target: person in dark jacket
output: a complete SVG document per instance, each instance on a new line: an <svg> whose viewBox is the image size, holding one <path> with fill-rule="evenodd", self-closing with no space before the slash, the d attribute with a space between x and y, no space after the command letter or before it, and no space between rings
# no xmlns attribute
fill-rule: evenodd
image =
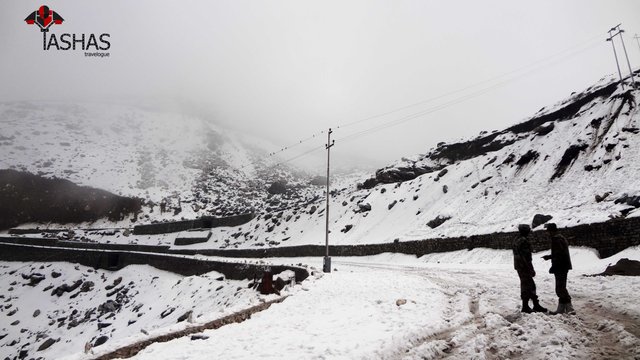
<svg viewBox="0 0 640 360"><path fill-rule="evenodd" d="M514 267L517 272L520 279L521 296L522 302L522 307L521 311L526 313L537 312L547 312L547 309L540 305L536 293L536 286L533 278L536 274L532 264L532 247L529 241L528 236L531 230L529 225L523 224L517 226L520 234L514 241L513 245ZM533 309L529 305L529 300L533 301Z"/></svg>
<svg viewBox="0 0 640 360"><path fill-rule="evenodd" d="M546 260L551 260L551 267L549 272L555 275L555 290L558 297L558 309L551 314L575 313L571 302L571 298L566 287L567 281L568 271L572 269L572 265L567 240L563 236L558 233L557 226L553 223L548 223L546 227L550 236L551 242L551 254L542 257Z"/></svg>

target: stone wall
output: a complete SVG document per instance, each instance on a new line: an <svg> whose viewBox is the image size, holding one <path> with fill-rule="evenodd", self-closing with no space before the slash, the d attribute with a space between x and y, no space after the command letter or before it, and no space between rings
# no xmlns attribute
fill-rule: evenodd
<svg viewBox="0 0 640 360"><path fill-rule="evenodd" d="M513 240L518 234L514 232L508 232L485 234L466 237L442 238L412 241L377 244L351 245L342 245L330 246L330 256L361 256L372 255L389 252L410 254L420 256L431 253L444 252L476 248L511 249ZM568 239L570 246L581 246L596 249L601 257L608 257L632 246L640 245L640 218L630 218L612 220L601 223L588 224L567 228L562 228L558 231ZM299 246L258 249L202 250L172 250L173 253L193 254L198 253L205 255L232 257L283 257L324 256L325 248L321 245L304 245ZM532 231L531 242L535 251L542 251L550 248L549 237L545 230Z"/></svg>
<svg viewBox="0 0 640 360"><path fill-rule="evenodd" d="M186 276L198 275L213 271L224 274L226 278L235 280L260 278L267 266L263 265L205 260L201 260L154 253L146 253L119 251L111 251L88 249L75 249L56 247L52 248L38 247L26 245L0 243L0 261L29 261L52 262L60 261L80 264L91 267L110 270L118 270L126 266L136 264L150 265L158 269L168 271ZM273 265L269 267L274 274L287 270L292 270L296 275L296 281L302 281L307 278L309 274L307 270L301 267Z"/></svg>
<svg viewBox="0 0 640 360"><path fill-rule="evenodd" d="M144 235L168 233L200 228L211 228L227 226L230 227L242 225L252 220L256 215L249 213L251 214L245 214L233 216L218 218L206 216L193 220L189 220L168 222L135 226L133 232L134 235Z"/></svg>
<svg viewBox="0 0 640 360"><path fill-rule="evenodd" d="M390 252L410 254L421 256L429 253L444 252L477 248L510 249L517 231L468 236L470 237L442 238L378 244L349 245L330 245L330 256L364 256ZM29 244L110 250L145 251L159 253L194 255L199 254L214 256L243 258L324 256L325 250L324 245L308 245L252 249L171 249L165 246L126 245L110 244L82 243L47 239L6 237L0 239L0 243L7 242ZM582 246L596 249L602 257L608 257L631 246L640 245L640 218L628 218L558 229L567 238L571 246ZM545 230L540 230L532 232L531 241L535 251L549 250L549 239Z"/></svg>

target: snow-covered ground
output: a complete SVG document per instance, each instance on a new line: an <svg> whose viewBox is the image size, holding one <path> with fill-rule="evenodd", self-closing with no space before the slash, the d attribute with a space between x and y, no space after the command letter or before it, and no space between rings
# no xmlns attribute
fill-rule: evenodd
<svg viewBox="0 0 640 360"><path fill-rule="evenodd" d="M249 280L238 281L225 279L222 274L212 272L199 276L185 277L144 265L132 265L114 272L61 262L44 263L0 262L0 358L13 358L23 351L31 358L57 359L64 356L79 357L91 357L151 337L214 320L273 298L275 295L263 296L248 286ZM91 353L84 355L86 343L94 345L102 336L106 343L94 347ZM68 286L78 285L74 290L54 292L64 288ZM45 349L37 351L47 340L52 344Z"/></svg>
<svg viewBox="0 0 640 360"><path fill-rule="evenodd" d="M640 304L632 300L640 290L640 278L619 276L587 277L582 275L602 272L607 266L621 258L640 259L640 247L634 247L607 259L598 259L594 251L584 248L570 248L575 270L569 273L569 288L578 315L520 314L519 280L513 268L510 251L484 249L427 255L422 257L393 254L353 258L333 258L335 271L320 278L310 278L285 301L255 315L249 321L203 332L209 339L194 341L187 337L152 345L137 355L135 359L370 359L374 358L411 359L451 358L460 359L496 359L519 358L545 359L590 358L632 359L640 356ZM542 304L550 308L556 305L553 277L547 273L549 264L540 258L545 253L537 253L533 262L538 272L536 280ZM305 262L320 267L322 260L318 258L270 259L275 263Z"/></svg>

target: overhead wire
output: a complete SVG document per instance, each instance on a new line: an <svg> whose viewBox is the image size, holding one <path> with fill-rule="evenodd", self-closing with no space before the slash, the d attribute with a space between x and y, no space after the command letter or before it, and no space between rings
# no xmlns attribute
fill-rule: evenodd
<svg viewBox="0 0 640 360"><path fill-rule="evenodd" d="M358 132L350 134L337 140L342 142L352 140L370 133L376 132L396 125L454 105L481 95L514 80L518 79L540 69L558 62L594 47L597 44L593 44L586 48L571 52L564 56L562 55L574 49L583 47L593 42L603 34L599 33L578 44L572 46L526 65L482 81L417 102L360 119L334 126L333 129L341 129L362 123L371 120L382 117L417 106L422 105L489 83L519 72L534 66L534 68L514 77L509 78L471 93L454 99L439 105L412 114L406 115L398 119L392 120ZM302 144L309 142L325 132L326 131L322 130L315 133L310 136L272 152L262 158L269 158L290 150ZM287 160L276 163L275 166L284 164L305 156L324 147L322 146L304 152ZM238 169L241 170L253 164L249 162ZM537 64L549 62L550 63L535 67ZM553 60L555 58L561 56L559 59Z"/></svg>
<svg viewBox="0 0 640 360"><path fill-rule="evenodd" d="M334 127L336 129L348 127L362 122L389 115L393 113L411 108L420 105L444 98L448 96L462 92L484 84L492 82L523 70L543 62L548 61L555 57L562 55L564 53L573 49L581 47L594 41L602 36L602 34L598 33L579 44L571 46L544 58L538 60L526 65L490 78L439 95L404 106L378 114L361 119L338 125Z"/></svg>
<svg viewBox="0 0 640 360"><path fill-rule="evenodd" d="M541 69L572 57L591 49L599 44L593 44L568 54L563 57L544 65L539 66L516 76L512 77L478 90L453 99L444 103L420 111L412 114L406 115L400 118L385 122L361 131L356 132L337 139L336 141L344 142L397 125L449 107L477 97L497 88L501 87L517 79L521 78Z"/></svg>

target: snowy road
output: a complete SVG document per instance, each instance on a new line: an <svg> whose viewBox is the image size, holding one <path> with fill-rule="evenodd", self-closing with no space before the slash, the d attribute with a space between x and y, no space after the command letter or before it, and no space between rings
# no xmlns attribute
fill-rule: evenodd
<svg viewBox="0 0 640 360"><path fill-rule="evenodd" d="M627 250L613 258L600 260L588 249L571 249L576 269L570 275L569 286L578 314L574 316L554 316L539 314L520 314L518 279L511 267L510 252L482 249L425 256L421 258L390 254L361 258L334 258L335 272L308 281L292 290L293 296L244 322L205 332L209 339L194 341L184 338L150 346L139 354L137 359L191 359L196 358L253 359L257 358L322 359L382 358L391 359L471 358L482 359L530 358L537 359L560 358L595 358L628 359L640 358L640 306L637 302L637 295L640 290L640 279L631 277L585 277L580 274L602 272L608 263L614 263L621 257L640 259L640 248ZM535 264L539 274L536 279L542 304L550 308L556 304L552 276L546 273L547 265L536 256ZM294 259L320 266L320 259ZM406 304L396 305L399 299L407 300ZM273 261L292 262L291 258Z"/></svg>

